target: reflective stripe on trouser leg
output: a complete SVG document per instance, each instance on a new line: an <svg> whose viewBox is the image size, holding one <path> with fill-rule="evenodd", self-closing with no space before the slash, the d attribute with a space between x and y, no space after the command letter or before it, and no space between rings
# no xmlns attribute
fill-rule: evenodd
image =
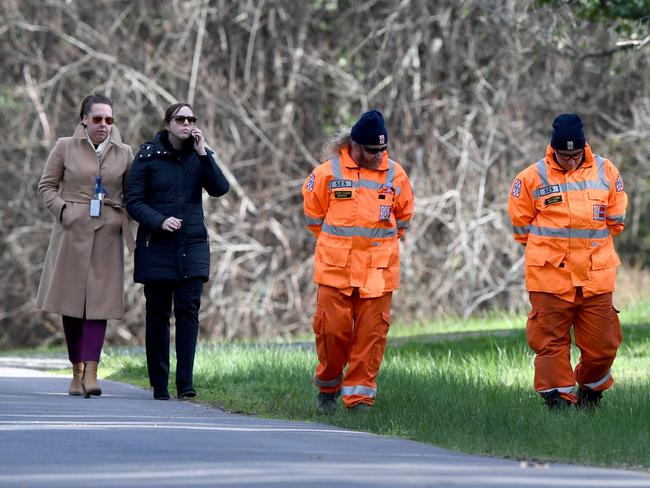
<svg viewBox="0 0 650 488"><path fill-rule="evenodd" d="M544 392L556 389L563 391L571 391L576 383L570 360L571 337L570 332L576 305L558 298L552 294L541 292L529 292L532 309L528 316L526 334L528 345L536 354L534 361L535 369L534 387L537 392Z"/></svg>
<svg viewBox="0 0 650 488"><path fill-rule="evenodd" d="M354 309L354 332L348 362L348 369L343 380L342 399L347 408L359 403L366 403L372 405L377 392L376 378L383 358L390 321L390 308L392 293L387 293L377 298L361 298L356 291L352 294Z"/></svg>
<svg viewBox="0 0 650 488"><path fill-rule="evenodd" d="M348 353L353 332L352 300L337 289L329 286L319 285L317 295L317 305L313 323L317 353L319 362L314 377L314 382L322 393L331 393L340 390L343 370L348 360Z"/></svg>
<svg viewBox="0 0 650 488"><path fill-rule="evenodd" d="M578 383L597 391L603 391L611 387L614 381L610 371L622 339L622 334L617 312L613 307L612 293L605 293L583 299L582 303L578 310L574 325L574 333L576 345L581 351L580 361L575 369L575 376Z"/></svg>

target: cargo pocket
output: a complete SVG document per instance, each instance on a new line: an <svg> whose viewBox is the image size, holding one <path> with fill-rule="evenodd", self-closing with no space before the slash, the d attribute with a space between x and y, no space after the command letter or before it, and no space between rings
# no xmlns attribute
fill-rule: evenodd
<svg viewBox="0 0 650 488"><path fill-rule="evenodd" d="M351 250L344 248L339 248L323 246L319 246L317 249L318 255L321 261L326 264L331 266L340 267L346 267Z"/></svg>
<svg viewBox="0 0 650 488"><path fill-rule="evenodd" d="M392 250L388 249L388 250L377 251L371 253L371 268L380 268L378 269L388 268L390 260L392 254Z"/></svg>
<svg viewBox="0 0 650 488"><path fill-rule="evenodd" d="M369 363L369 372L374 378L378 372L383 359L384 354L387 341L387 336L390 325L390 314L386 312L382 312L381 315L382 319L380 324L378 324L377 331L375 338L375 342L372 348Z"/></svg>
<svg viewBox="0 0 650 488"><path fill-rule="evenodd" d="M614 250L601 247L597 247L595 252L591 253L591 270L600 270L615 267L622 263Z"/></svg>
<svg viewBox="0 0 650 488"><path fill-rule="evenodd" d="M327 353L326 348L326 341L324 335L324 310L317 309L314 315L312 327L315 335L316 341L317 356L319 360L322 364L326 364Z"/></svg>
<svg viewBox="0 0 650 488"><path fill-rule="evenodd" d="M533 309L527 314L526 335L527 342L530 348L534 350L533 343L536 337L539 333L536 326L537 319L539 318L539 312L537 309Z"/></svg>

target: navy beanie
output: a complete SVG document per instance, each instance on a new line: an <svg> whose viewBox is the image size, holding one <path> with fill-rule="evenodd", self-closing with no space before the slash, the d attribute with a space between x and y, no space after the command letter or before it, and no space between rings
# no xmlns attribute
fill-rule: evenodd
<svg viewBox="0 0 650 488"><path fill-rule="evenodd" d="M551 141L551 147L557 150L567 150L571 151L584 148L586 142L581 118L576 113L558 114L553 123L553 129Z"/></svg>
<svg viewBox="0 0 650 488"><path fill-rule="evenodd" d="M354 142L364 145L385 145L388 141L388 135L383 116L381 112L373 109L364 113L360 118L353 126L351 130L351 137Z"/></svg>

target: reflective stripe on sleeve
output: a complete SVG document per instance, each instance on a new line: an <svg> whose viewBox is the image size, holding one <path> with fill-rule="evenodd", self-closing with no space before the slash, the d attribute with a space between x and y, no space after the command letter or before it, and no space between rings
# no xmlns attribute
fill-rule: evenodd
<svg viewBox="0 0 650 488"><path fill-rule="evenodd" d="M397 225L398 229L407 228L408 228L409 222L410 221L401 220L397 220Z"/></svg>
<svg viewBox="0 0 650 488"><path fill-rule="evenodd" d="M343 386L340 393L344 396L357 395L361 395L373 398L375 397L377 392L376 389L367 386L361 385L354 386Z"/></svg>
<svg viewBox="0 0 650 488"><path fill-rule="evenodd" d="M353 227L333 226L324 222L322 228L322 232L335 236L348 237L382 238L389 238L397 235L397 228L370 228L357 226Z"/></svg>
<svg viewBox="0 0 650 488"><path fill-rule="evenodd" d="M306 214L304 215L305 219L306 225L322 225L325 219L321 218L315 218L311 217Z"/></svg>
<svg viewBox="0 0 650 488"><path fill-rule="evenodd" d="M607 215L606 220L607 218L607 221L618 223L624 223L626 214L621 214L623 215Z"/></svg>
<svg viewBox="0 0 650 488"><path fill-rule="evenodd" d="M516 235L527 235L529 234L530 226L523 226L525 227L517 226L513 226L513 233Z"/></svg>

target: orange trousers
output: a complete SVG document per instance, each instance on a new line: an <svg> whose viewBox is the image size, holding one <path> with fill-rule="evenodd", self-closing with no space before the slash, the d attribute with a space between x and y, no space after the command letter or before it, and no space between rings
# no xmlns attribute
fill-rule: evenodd
<svg viewBox="0 0 650 488"><path fill-rule="evenodd" d="M335 288L319 284L317 298L317 305L313 322L317 353L319 362L313 380L322 392L341 392L344 404L348 408L360 403L373 404L377 389L375 382L384 354L390 322L390 308L392 291L376 298L360 298L356 288L350 297ZM348 370L344 373L346 364Z"/></svg>
<svg viewBox="0 0 650 488"><path fill-rule="evenodd" d="M550 293L538 292L529 292L532 309L528 316L526 331L528 344L536 354L534 362L535 368L534 388L540 393L558 389L562 397L575 403L576 395L572 392L576 382L581 386L585 386L596 391L607 390L614 382L610 370L622 339L622 334L616 308L613 307L612 292L585 298L582 294L582 289L578 288L574 302L565 301ZM581 353L577 366L572 370L570 361L571 331L572 325L575 338L575 342Z"/></svg>

